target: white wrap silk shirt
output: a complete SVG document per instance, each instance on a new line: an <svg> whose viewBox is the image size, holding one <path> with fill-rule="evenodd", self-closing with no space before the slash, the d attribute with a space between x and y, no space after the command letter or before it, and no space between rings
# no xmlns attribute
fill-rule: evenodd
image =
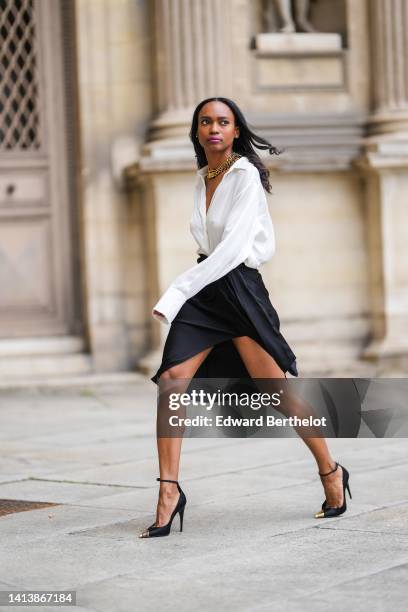
<svg viewBox="0 0 408 612"><path fill-rule="evenodd" d="M206 214L206 187L204 178L208 169L208 165L198 170L194 196L194 206L190 222L190 230L198 245L197 254L203 253L208 257L185 271L175 278L151 311L153 317L167 325L171 323L184 303L208 284L220 278L244 261L248 267L257 268L270 259L275 251L275 235L266 197L258 169L250 162L246 156L242 156L226 171L214 192ZM163 314L165 319L153 313L154 309Z"/></svg>

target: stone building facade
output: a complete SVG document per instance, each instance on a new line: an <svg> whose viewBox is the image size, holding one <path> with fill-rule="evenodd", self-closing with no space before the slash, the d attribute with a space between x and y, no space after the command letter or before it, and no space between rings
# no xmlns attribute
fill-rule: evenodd
<svg viewBox="0 0 408 612"><path fill-rule="evenodd" d="M6 0L0 19L1 66L0 130L0 375L9 379L30 375L80 374L141 369L147 373L157 366L168 328L151 318L150 309L174 277L196 261L196 247L188 228L196 170L194 152L188 135L193 109L201 99L215 94L234 98L254 130L285 152L280 156L261 156L270 169L273 194L267 197L277 237L277 252L261 271L281 320L282 330L297 355L300 375L385 372L390 363L404 366L408 353L408 42L403 25L408 23L408 4L397 0L316 0L310 4L310 20L316 32L282 33L273 1L252 0Z"/></svg>

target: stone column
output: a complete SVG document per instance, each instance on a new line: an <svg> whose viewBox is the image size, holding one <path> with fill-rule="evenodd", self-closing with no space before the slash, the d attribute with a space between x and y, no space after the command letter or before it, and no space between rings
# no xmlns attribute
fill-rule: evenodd
<svg viewBox="0 0 408 612"><path fill-rule="evenodd" d="M152 122L149 141L178 137L186 138L194 107L201 99L214 95L229 96L230 92L231 62L229 40L229 0L154 0L154 36L157 103L158 117Z"/></svg>
<svg viewBox="0 0 408 612"><path fill-rule="evenodd" d="M371 295L372 337L362 356L371 359L408 358L408 210L406 205L408 189L408 38L406 34L408 27L408 3L403 0L372 0L370 4L372 64L372 112L368 124L368 135L365 141L365 150L357 165L362 170L366 180L366 218L370 268Z"/></svg>
<svg viewBox="0 0 408 612"><path fill-rule="evenodd" d="M408 3L404 0L371 0L370 4L372 63L372 87L374 111L370 119L370 134L395 133L408 130Z"/></svg>
<svg viewBox="0 0 408 612"><path fill-rule="evenodd" d="M148 373L157 368L160 362L162 347L169 328L153 319L150 312L151 308L177 274L196 263L194 240L188 235L188 220L191 210L196 166L193 146L188 137L194 108L200 100L215 95L230 97L232 76L230 44L231 12L232 0L151 0L154 53L156 118L151 123L147 140L142 149L142 155L136 163L128 167L126 173L132 189L138 188L144 203L145 234L148 238L148 291L147 303L151 329L151 351L138 363L138 367Z"/></svg>

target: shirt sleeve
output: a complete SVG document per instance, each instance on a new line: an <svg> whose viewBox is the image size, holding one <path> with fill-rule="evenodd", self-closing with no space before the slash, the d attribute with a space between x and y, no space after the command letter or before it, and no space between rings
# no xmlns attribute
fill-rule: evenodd
<svg viewBox="0 0 408 612"><path fill-rule="evenodd" d="M248 257L252 244L257 216L257 208L259 204L259 195L260 183L252 178L234 198L234 203L224 228L221 240L211 254L205 259L182 273L173 281L152 310L153 317L166 324L170 324L175 317L185 301L200 291L203 287L225 275ZM163 318L153 313L154 309L163 314Z"/></svg>

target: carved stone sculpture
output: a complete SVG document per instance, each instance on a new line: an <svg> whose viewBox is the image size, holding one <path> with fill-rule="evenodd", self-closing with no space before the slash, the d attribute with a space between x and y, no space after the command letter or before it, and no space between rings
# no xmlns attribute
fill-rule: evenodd
<svg viewBox="0 0 408 612"><path fill-rule="evenodd" d="M271 31L273 27L271 23L271 11L274 10L278 18L281 22L281 27L277 30L282 33L307 32L313 33L317 31L308 20L308 15L310 7L310 0L285 0L264 0L264 20L267 31Z"/></svg>

